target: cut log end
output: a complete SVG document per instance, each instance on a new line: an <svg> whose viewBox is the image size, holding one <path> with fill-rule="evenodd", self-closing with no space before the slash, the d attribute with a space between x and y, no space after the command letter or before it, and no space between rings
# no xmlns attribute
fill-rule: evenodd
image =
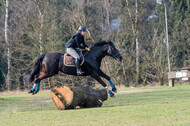
<svg viewBox="0 0 190 126"><path fill-rule="evenodd" d="M51 93L52 98L55 105L58 109L63 110L65 109L65 105L63 103L57 95L55 95L53 91L49 92Z"/></svg>
<svg viewBox="0 0 190 126"><path fill-rule="evenodd" d="M63 86L58 86L60 87L57 86L55 87L54 88L54 89L57 93L61 95L64 100L66 106L68 106L72 103L73 97L73 93L69 87Z"/></svg>

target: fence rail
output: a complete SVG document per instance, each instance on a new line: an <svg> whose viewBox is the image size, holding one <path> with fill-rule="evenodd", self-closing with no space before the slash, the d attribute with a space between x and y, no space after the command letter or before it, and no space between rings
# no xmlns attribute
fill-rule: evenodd
<svg viewBox="0 0 190 126"><path fill-rule="evenodd" d="M168 72L168 79L169 85L170 87L174 86L174 80L177 79L183 78L187 78L187 81L189 77L190 79L190 71L177 71L175 72Z"/></svg>

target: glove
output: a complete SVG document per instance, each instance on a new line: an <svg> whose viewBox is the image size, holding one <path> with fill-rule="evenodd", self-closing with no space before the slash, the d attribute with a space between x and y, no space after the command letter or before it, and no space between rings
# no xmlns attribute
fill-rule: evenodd
<svg viewBox="0 0 190 126"><path fill-rule="evenodd" d="M90 51L90 48L86 47L85 49L88 51Z"/></svg>

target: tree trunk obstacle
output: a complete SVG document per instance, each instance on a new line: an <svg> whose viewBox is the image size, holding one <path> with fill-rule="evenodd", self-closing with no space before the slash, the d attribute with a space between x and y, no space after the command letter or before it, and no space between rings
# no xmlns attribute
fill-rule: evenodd
<svg viewBox="0 0 190 126"><path fill-rule="evenodd" d="M100 107L103 105L103 101L107 100L108 96L107 92L105 89L99 88L95 89L88 87L73 87L59 86L55 86L55 87L51 89L51 95L54 103L57 108L61 110L70 109L74 109L78 106L81 108L99 107Z"/></svg>

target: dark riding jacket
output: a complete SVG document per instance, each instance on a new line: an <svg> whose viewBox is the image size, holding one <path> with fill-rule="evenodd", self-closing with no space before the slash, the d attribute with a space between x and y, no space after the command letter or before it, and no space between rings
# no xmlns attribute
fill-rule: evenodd
<svg viewBox="0 0 190 126"><path fill-rule="evenodd" d="M65 47L68 48L73 48L73 49L77 48L86 49L84 48L88 47L84 41L84 35L83 37L79 31L78 33L74 34L71 38L66 44ZM82 44L84 46L81 46L81 42Z"/></svg>

